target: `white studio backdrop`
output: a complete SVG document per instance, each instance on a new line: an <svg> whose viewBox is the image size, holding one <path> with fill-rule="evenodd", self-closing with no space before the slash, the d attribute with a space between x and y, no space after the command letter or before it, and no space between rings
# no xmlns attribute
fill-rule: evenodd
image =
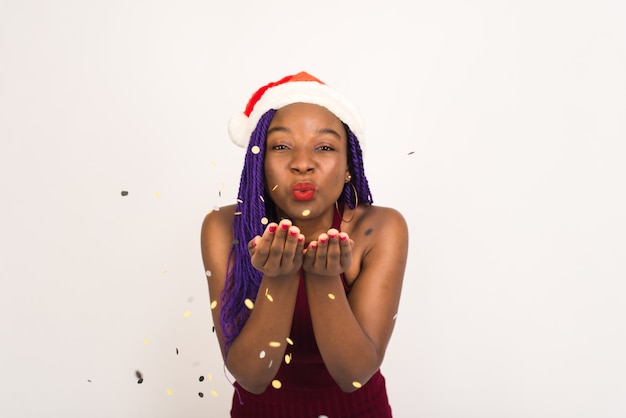
<svg viewBox="0 0 626 418"><path fill-rule="evenodd" d="M366 169L376 204L395 207L405 215L411 232L410 255L396 328L383 368L396 418L626 417L626 284L626 167L626 7L622 1L347 1L343 2L251 1L66 1L0 0L0 274L0 417L228 417L231 394L214 335L199 247L199 227L207 211L235 201L244 152L231 144L225 131L230 114L242 110L251 93L263 84L305 69L354 100L367 121Z"/></svg>

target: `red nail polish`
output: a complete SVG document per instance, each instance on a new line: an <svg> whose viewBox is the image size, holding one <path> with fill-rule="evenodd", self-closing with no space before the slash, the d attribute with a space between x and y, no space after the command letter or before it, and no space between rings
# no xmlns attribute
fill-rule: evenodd
<svg viewBox="0 0 626 418"><path fill-rule="evenodd" d="M298 239L298 242L303 242L304 241L304 237L302 236L301 235Z"/></svg>
<svg viewBox="0 0 626 418"><path fill-rule="evenodd" d="M330 239L334 239L338 236L336 235L329 235L329 236Z"/></svg>
<svg viewBox="0 0 626 418"><path fill-rule="evenodd" d="M271 225L269 228L269 232L274 233L276 231L276 227L275 225Z"/></svg>
<svg viewBox="0 0 626 418"><path fill-rule="evenodd" d="M290 231L290 235L291 237L295 237L299 234L295 231Z"/></svg>
<svg viewBox="0 0 626 418"><path fill-rule="evenodd" d="M316 245L314 244L312 244L308 247L312 250L315 250L316 249Z"/></svg>
<svg viewBox="0 0 626 418"><path fill-rule="evenodd" d="M281 228L284 232L285 231L289 229L289 225L287 224L281 224Z"/></svg>
<svg viewBox="0 0 626 418"><path fill-rule="evenodd" d="M340 236L340 240L343 242L344 242L346 241L348 237L346 236Z"/></svg>
<svg viewBox="0 0 626 418"><path fill-rule="evenodd" d="M320 243L324 244L328 241L327 240L325 237L324 239L320 239Z"/></svg>

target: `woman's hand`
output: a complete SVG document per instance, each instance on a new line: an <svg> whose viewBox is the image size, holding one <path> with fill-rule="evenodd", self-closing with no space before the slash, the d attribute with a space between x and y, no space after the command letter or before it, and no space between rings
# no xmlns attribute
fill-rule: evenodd
<svg viewBox="0 0 626 418"><path fill-rule="evenodd" d="M299 271L303 262L304 241L305 237L300 232L299 228L293 225L291 221L287 220L282 220L280 224L272 223L269 224L261 237L256 236L249 242L248 247L253 267L262 272L267 277L273 277L291 275Z"/></svg>
<svg viewBox="0 0 626 418"><path fill-rule="evenodd" d="M338 230L333 228L324 233L320 234L317 241L310 242L308 247L304 253L303 270L310 275L336 277L346 271L350 266L352 262L352 246L353 242L345 232L338 233Z"/></svg>

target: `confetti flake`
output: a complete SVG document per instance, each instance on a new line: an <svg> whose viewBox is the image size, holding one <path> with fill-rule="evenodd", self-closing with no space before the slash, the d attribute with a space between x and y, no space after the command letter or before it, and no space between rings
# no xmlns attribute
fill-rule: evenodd
<svg viewBox="0 0 626 418"><path fill-rule="evenodd" d="M158 200L160 197L160 193L158 192L156 192L155 195Z"/></svg>
<svg viewBox="0 0 626 418"><path fill-rule="evenodd" d="M276 185L272 187L274 188L270 189L273 191L277 189L278 187L278 185Z"/></svg>
<svg viewBox="0 0 626 418"><path fill-rule="evenodd" d="M273 360L270 360L268 367L268 368L272 368L271 367L273 363Z"/></svg>
<svg viewBox="0 0 626 418"><path fill-rule="evenodd" d="M249 309L252 310L254 307L254 302L248 298L246 298L244 302L245 306Z"/></svg>
<svg viewBox="0 0 626 418"><path fill-rule="evenodd" d="M238 211L239 212L236 212L233 214L237 216L242 214L242 212Z"/></svg>
<svg viewBox="0 0 626 418"><path fill-rule="evenodd" d="M324 415L319 415L318 418L330 418L328 416Z"/></svg>
<svg viewBox="0 0 626 418"><path fill-rule="evenodd" d="M217 305L217 300L213 300L215 301L212 301L210 307L212 308L210 309L215 309L215 308Z"/></svg>
<svg viewBox="0 0 626 418"><path fill-rule="evenodd" d="M309 209L305 209L302 213L302 216L306 216L305 217L310 215L311 211Z"/></svg>
<svg viewBox="0 0 626 418"><path fill-rule="evenodd" d="M254 154L259 154L260 152L261 151L259 146L256 145L251 148L251 152Z"/></svg>
<svg viewBox="0 0 626 418"><path fill-rule="evenodd" d="M121 196L126 196L128 195L128 191L121 191Z"/></svg>
<svg viewBox="0 0 626 418"><path fill-rule="evenodd" d="M397 318L398 316L398 313L396 313L393 317L394 322Z"/></svg>
<svg viewBox="0 0 626 418"><path fill-rule="evenodd" d="M294 344L293 340L289 337L288 338L287 336L286 341L288 344L293 346Z"/></svg>
<svg viewBox="0 0 626 418"><path fill-rule="evenodd" d="M280 389L282 387L282 383L278 380L276 380L276 379L272 381L272 387L276 389Z"/></svg>
<svg viewBox="0 0 626 418"><path fill-rule="evenodd" d="M211 165L215 167L217 165L215 161L211 161L210 164Z"/></svg>
<svg viewBox="0 0 626 418"><path fill-rule="evenodd" d="M281 343L277 341L273 341L269 343L269 346L275 348L277 348L281 346Z"/></svg>
<svg viewBox="0 0 626 418"><path fill-rule="evenodd" d="M208 377L209 381L212 381L213 379L211 372L210 374L209 372Z"/></svg>
<svg viewBox="0 0 626 418"><path fill-rule="evenodd" d="M204 394L201 392L199 392L198 395L200 398L204 397Z"/></svg>
<svg viewBox="0 0 626 418"><path fill-rule="evenodd" d="M191 314L192 313L188 310L187 309L184 313L184 317L189 317Z"/></svg>
<svg viewBox="0 0 626 418"><path fill-rule="evenodd" d="M273 298L270 294L266 294L266 298L271 302L273 302Z"/></svg>
<svg viewBox="0 0 626 418"><path fill-rule="evenodd" d="M265 201L263 195L260 195L259 197L262 202L265 203Z"/></svg>
<svg viewBox="0 0 626 418"><path fill-rule="evenodd" d="M211 392L212 396L217 397L218 397L218 393L214 390L211 390Z"/></svg>
<svg viewBox="0 0 626 418"><path fill-rule="evenodd" d="M170 389L166 389L168 390L166 391L168 395L172 395L173 393L174 392Z"/></svg>
<svg viewBox="0 0 626 418"><path fill-rule="evenodd" d="M264 359L266 354L265 351L261 351L259 355L259 358L263 359L263 357Z"/></svg>
<svg viewBox="0 0 626 418"><path fill-rule="evenodd" d="M200 376L199 379L200 382L203 382L204 380L204 376Z"/></svg>
<svg viewBox="0 0 626 418"><path fill-rule="evenodd" d="M235 200L239 203L243 203L244 201L242 199L238 198Z"/></svg>
<svg viewBox="0 0 626 418"><path fill-rule="evenodd" d="M353 381L352 383L353 387L357 388L357 389L362 387L362 384L361 383L357 381Z"/></svg>
<svg viewBox="0 0 626 418"><path fill-rule="evenodd" d="M269 221L267 217L263 217L261 220L261 222L263 225L267 225L269 222Z"/></svg>
<svg viewBox="0 0 626 418"><path fill-rule="evenodd" d="M144 345L146 345L150 343L150 339L145 339L143 342Z"/></svg>
<svg viewBox="0 0 626 418"><path fill-rule="evenodd" d="M168 270L164 270L160 273L163 275L167 274Z"/></svg>
<svg viewBox="0 0 626 418"><path fill-rule="evenodd" d="M284 358L286 364L290 364L292 358L291 354L286 354Z"/></svg>
<svg viewBox="0 0 626 418"><path fill-rule="evenodd" d="M334 298L336 298L334 294L330 293L329 292L328 297L329 299L334 300L336 299Z"/></svg>

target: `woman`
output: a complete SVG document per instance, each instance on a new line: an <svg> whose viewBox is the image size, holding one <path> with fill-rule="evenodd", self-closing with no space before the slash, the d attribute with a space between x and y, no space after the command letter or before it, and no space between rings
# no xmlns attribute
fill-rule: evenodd
<svg viewBox="0 0 626 418"><path fill-rule="evenodd" d="M354 107L336 91L307 73L299 73L262 87L251 98L244 113L231 118L228 132L235 143L247 148L237 204L209 213L204 220L201 237L202 255L207 272L213 318L225 365L236 380L231 417L391 417L384 379L379 370L392 332L398 307L407 255L408 233L404 218L396 210L373 205L361 154L362 122Z"/></svg>

